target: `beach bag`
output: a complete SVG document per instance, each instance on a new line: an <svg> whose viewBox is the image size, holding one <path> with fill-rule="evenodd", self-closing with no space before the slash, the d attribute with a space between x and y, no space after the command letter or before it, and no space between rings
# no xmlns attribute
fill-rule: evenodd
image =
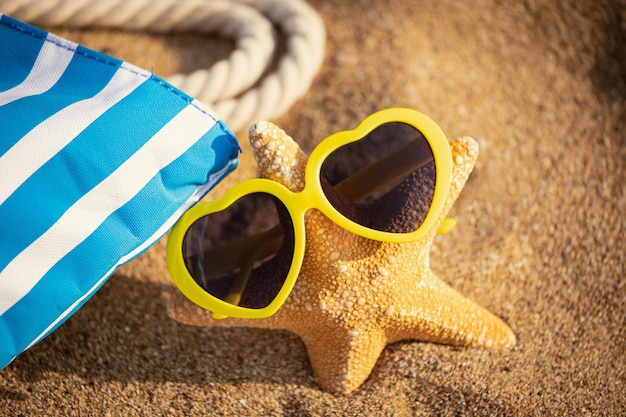
<svg viewBox="0 0 626 417"><path fill-rule="evenodd" d="M5 15L0 15L0 370L16 356L39 341L59 326L89 299L118 267L143 252L165 234L186 209L194 203L236 166L239 149L235 136L209 109L150 72L69 41Z"/></svg>

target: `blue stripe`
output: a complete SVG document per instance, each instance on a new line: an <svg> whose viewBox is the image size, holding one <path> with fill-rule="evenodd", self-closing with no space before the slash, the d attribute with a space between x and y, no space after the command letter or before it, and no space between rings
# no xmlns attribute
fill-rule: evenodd
<svg viewBox="0 0 626 417"><path fill-rule="evenodd" d="M6 225L0 244L0 272L17 255L49 228L68 208L116 169L182 109L188 104L172 94L158 83L148 80L95 121L59 153L22 184L0 207L0 224Z"/></svg>
<svg viewBox="0 0 626 417"><path fill-rule="evenodd" d="M47 35L47 32L24 23L3 14L0 20L0 56L2 59L0 62L0 91L5 91L19 84L27 77L31 70Z"/></svg>
<svg viewBox="0 0 626 417"><path fill-rule="evenodd" d="M30 292L3 315L0 324L0 345L15 340L17 352L22 350L64 311L91 288L123 256L133 251L154 234L193 194L198 186L207 183L210 175L228 164L230 157L237 154L231 137L221 124L217 124L184 154L162 170L132 199L108 218L96 231L53 267ZM19 329L1 325L2 322L15 324ZM23 317L31 317L27 324L23 321ZM74 281L68 280L67 277L76 277ZM41 300L52 300L42 304ZM208 173L207 167L213 167ZM3 361L0 356L0 368Z"/></svg>
<svg viewBox="0 0 626 417"><path fill-rule="evenodd" d="M105 87L111 79L122 62L118 60L111 60L110 65L102 65L93 58L93 52L79 47L63 75L53 87L43 94L20 99L0 107L0 120L19 120L21 123L11 123L3 126L3 130L0 134L0 156L4 153L25 135L43 121L64 108L78 101L92 97Z"/></svg>

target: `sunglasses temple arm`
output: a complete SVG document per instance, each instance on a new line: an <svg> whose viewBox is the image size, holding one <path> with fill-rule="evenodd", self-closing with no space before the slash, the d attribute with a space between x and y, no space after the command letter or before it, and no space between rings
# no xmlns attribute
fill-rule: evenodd
<svg viewBox="0 0 626 417"><path fill-rule="evenodd" d="M437 230L437 234L446 234L452 230L456 225L456 218L447 217L442 220L442 222L440 225Z"/></svg>
<svg viewBox="0 0 626 417"><path fill-rule="evenodd" d="M207 266L206 276L214 277L232 270L242 265L246 260L248 254L253 253L261 241L262 237L266 234L274 238L274 242L273 246L267 245L264 246L265 250L258 255L262 257L268 256L270 253L268 248L273 247L279 247L282 235L282 231L281 226L277 225L271 229L235 241L212 247L203 251L198 257L202 259L211 259Z"/></svg>
<svg viewBox="0 0 626 417"><path fill-rule="evenodd" d="M356 201L363 198L388 184L407 175L424 166L432 160L432 155L421 152L415 140L413 141L371 165L354 174L335 186L336 190L351 201ZM456 225L456 220L453 218L445 218L442 222L437 231L438 234L445 234L452 230Z"/></svg>
<svg viewBox="0 0 626 417"><path fill-rule="evenodd" d="M367 196L381 188L407 175L433 161L431 153L425 154L421 151L416 140L405 145L387 156L359 171L346 179L335 186L336 190L345 197L352 201L357 201Z"/></svg>
<svg viewBox="0 0 626 417"><path fill-rule="evenodd" d="M253 236L252 242L246 242L247 251L245 249L246 255L241 260L240 269L228 295L226 296L225 301L234 305L238 305L249 280L254 264L257 260L262 259L272 253L275 253L280 247L283 235L280 227L275 227L265 232L260 233ZM234 249L241 251L242 248Z"/></svg>

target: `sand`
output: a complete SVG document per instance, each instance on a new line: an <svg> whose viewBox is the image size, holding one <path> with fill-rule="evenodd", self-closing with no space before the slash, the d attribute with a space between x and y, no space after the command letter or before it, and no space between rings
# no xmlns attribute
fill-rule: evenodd
<svg viewBox="0 0 626 417"><path fill-rule="evenodd" d="M198 328L174 323L166 313L173 288L165 265L164 240L116 273L78 313L42 342L19 357L0 374L0 415L117 416L249 415L504 416L626 416L626 238L626 113L625 2L609 0L591 2L530 0L525 2L431 0L391 2L310 0L325 22L328 34L325 64L307 95L276 121L308 151L331 132L352 128L369 113L389 106L407 106L420 110L439 122L450 138L469 134L482 146L479 161L452 213L459 223L451 234L437 237L432 253L432 267L444 281L506 320L519 338L517 346L511 350L462 349L412 340L387 346L366 384L349 396L337 397L321 390L314 380L303 344L296 336L284 331ZM54 29L57 33L166 75L178 71L190 71L228 53L230 41L192 35L174 36L124 33L118 31ZM209 195L212 199L231 185L256 173L248 151L244 154L241 167ZM209 58L202 57L208 43L215 50Z"/></svg>

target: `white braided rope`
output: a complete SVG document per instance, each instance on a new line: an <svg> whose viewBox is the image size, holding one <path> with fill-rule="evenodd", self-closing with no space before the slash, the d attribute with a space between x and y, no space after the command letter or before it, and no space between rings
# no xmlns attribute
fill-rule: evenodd
<svg viewBox="0 0 626 417"><path fill-rule="evenodd" d="M209 68L197 70L190 74L177 74L167 78L173 85L211 106L233 131L238 131L259 120L272 119L281 115L310 88L314 76L321 66L324 54L325 30L321 17L303 0L71 0L0 0L0 12L37 25L142 30L157 32L192 32L217 34L235 39L235 49L227 59L219 61ZM272 72L266 73L272 63L277 50L276 27L285 39L286 51L280 56Z"/></svg>

